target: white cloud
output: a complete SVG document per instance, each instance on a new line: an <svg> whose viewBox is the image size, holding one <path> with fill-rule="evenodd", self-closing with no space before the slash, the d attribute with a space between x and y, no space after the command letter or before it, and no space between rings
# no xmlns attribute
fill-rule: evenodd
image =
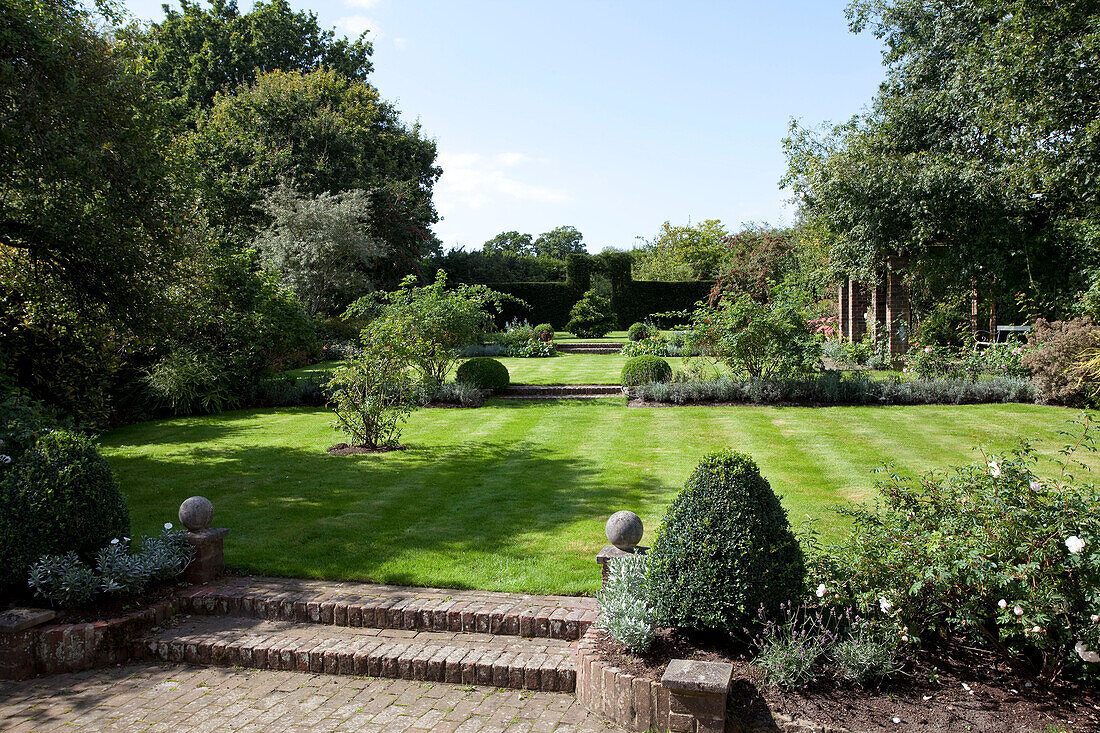
<svg viewBox="0 0 1100 733"><path fill-rule="evenodd" d="M498 202L501 198L546 204L559 204L569 202L570 196L565 190L540 185L523 180L516 169L532 160L522 153L506 152L493 155L485 155L473 153L444 153L439 156L439 164L444 170L434 197L442 212L453 211L463 208L483 208Z"/></svg>
<svg viewBox="0 0 1100 733"><path fill-rule="evenodd" d="M356 37L365 31L370 31L372 34L377 35L378 29L374 21L368 17L363 15L353 15L339 18L336 22L336 26L350 36Z"/></svg>

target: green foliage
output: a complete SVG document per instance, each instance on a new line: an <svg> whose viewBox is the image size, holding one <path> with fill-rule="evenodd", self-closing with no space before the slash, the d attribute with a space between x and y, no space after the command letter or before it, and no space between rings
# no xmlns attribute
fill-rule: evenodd
<svg viewBox="0 0 1100 733"><path fill-rule="evenodd" d="M532 244L532 249L535 256L555 260L564 261L572 254L585 254L586 250L581 232L571 226L560 226L535 238Z"/></svg>
<svg viewBox="0 0 1100 733"><path fill-rule="evenodd" d="M846 638L840 640L829 650L829 655L836 667L839 676L860 686L867 686L894 675L901 671L902 667L898 659L900 641L899 634L881 624L874 623L864 617L853 623Z"/></svg>
<svg viewBox="0 0 1100 733"><path fill-rule="evenodd" d="M254 243L266 268L279 274L283 282L296 293L309 314L329 316L342 313L352 301L378 288L387 281L394 254L385 243L371 236L371 200L366 191L355 190L334 194L303 195L285 182L267 192L261 207L271 219L271 225L259 234Z"/></svg>
<svg viewBox="0 0 1100 733"><path fill-rule="evenodd" d="M540 323L533 328L532 335L535 340L545 343L553 343L555 332L551 324L547 323Z"/></svg>
<svg viewBox="0 0 1100 733"><path fill-rule="evenodd" d="M668 341L659 335L653 337L649 337L641 340L629 341L621 348L621 354L628 357L633 357L643 355L649 355L663 357L670 356L670 350Z"/></svg>
<svg viewBox="0 0 1100 733"><path fill-rule="evenodd" d="M1090 321L1083 319L1050 322L1039 318L1028 335L1028 351L1023 357L1023 365L1029 369L1044 401L1070 405L1083 405L1100 383L1081 363L1085 354L1100 344L1100 328Z"/></svg>
<svg viewBox="0 0 1100 733"><path fill-rule="evenodd" d="M565 329L582 338L596 338L601 337L614 328L614 318L609 299L601 295L595 290L588 290L570 311L570 319Z"/></svg>
<svg viewBox="0 0 1100 733"><path fill-rule="evenodd" d="M75 414L82 423L103 424L109 420L118 379L136 343L153 338L157 295L169 278L177 251L172 214L173 196L166 180L167 136L155 97L147 93L144 77L124 60L80 4L66 0L10 0L0 16L0 105L5 111L0 130L0 304L0 340L15 380L38 398Z"/></svg>
<svg viewBox="0 0 1100 733"><path fill-rule="evenodd" d="M397 447L402 426L416 407L417 385L409 374L410 363L407 353L397 346L399 333L391 324L376 322L363 331L361 355L344 362L333 374L326 387L330 395L330 404L336 415L335 427L345 433L354 446L377 450Z"/></svg>
<svg viewBox="0 0 1100 733"><path fill-rule="evenodd" d="M887 77L868 113L818 134L794 125L787 141L788 173L783 183L793 188L808 229L821 241L832 270L866 279L882 268L887 258L905 252L915 289L942 299L976 284L1002 315L1016 310L1017 293L1028 303L1024 316L1064 317L1075 305L1075 293L1088 288L1088 275L1096 260L1098 208L1090 193L1100 172L1094 150L1098 127L1094 100L1099 91L1095 75L1081 70L1094 68L1100 36L1095 5L1084 0L1037 3L1026 0L965 0L958 2L907 0L854 0L847 11L854 31L870 30L884 42Z"/></svg>
<svg viewBox="0 0 1100 733"><path fill-rule="evenodd" d="M781 603L779 620L764 616L760 620L761 628L751 639L756 652L752 663L764 671L766 684L787 690L803 686L821 676L821 666L831 645L836 639L836 634L821 611L809 611L790 602Z"/></svg>
<svg viewBox="0 0 1100 733"><path fill-rule="evenodd" d="M557 282L565 280L565 264L561 261L527 255L515 255L507 252L495 253L480 251L468 251L456 248L426 260L424 268L425 273L433 276L437 269L445 270L450 281L471 284L486 284L536 282Z"/></svg>
<svg viewBox="0 0 1100 733"><path fill-rule="evenodd" d="M231 403L230 384L226 381L221 362L215 355L198 353L188 348L180 348L160 359L150 368L145 378L146 386L158 401L176 414L213 413L226 409Z"/></svg>
<svg viewBox="0 0 1100 733"><path fill-rule="evenodd" d="M254 84L217 97L211 109L201 116L193 133L181 137L177 146L212 221L227 232L251 236L269 223L269 217L257 208L267 190L288 179L302 196L358 190L366 191L370 198L369 239L383 243L392 256L390 281L395 283L438 245L428 228L438 219L431 202L432 188L441 171L435 165L435 143L422 137L418 126L405 127L394 107L380 99L378 90L328 69L305 73L270 71L259 76Z"/></svg>
<svg viewBox="0 0 1100 733"><path fill-rule="evenodd" d="M735 299L723 298L716 306L698 305L692 316L693 343L702 353L727 365L736 376L751 380L777 380L797 378L813 373L819 365L820 347L797 300L788 294L776 289L773 300L761 304L745 293Z"/></svg>
<svg viewBox="0 0 1100 733"><path fill-rule="evenodd" d="M843 542L826 549L816 565L824 583L858 606L877 604L914 638L931 639L952 629L961 631L1007 659L1029 663L1050 679L1078 655L1074 648L1080 641L1090 650L1100 649L1100 626L1094 619L1100 604L1100 519L1094 509L1100 495L1094 486L1077 482L1072 475L1074 449L1092 448L1091 425L1086 419L1083 430L1066 449L1054 481L1043 481L1035 474L1036 452L1027 442L1006 455L990 455L981 463L953 468L946 474L927 473L917 481L893 475L877 484L878 503L839 511L853 519L853 531Z"/></svg>
<svg viewBox="0 0 1100 733"><path fill-rule="evenodd" d="M372 68L369 58L373 49L364 34L354 41L336 38L333 30L320 30L315 13L293 10L285 0L258 1L250 12L240 13L235 0L214 0L210 8L203 8L199 2L180 0L180 11L165 5L165 19L143 29L129 28L124 35L154 82L160 85L176 114L195 120L201 111L212 106L217 93L231 93L239 87L252 84L260 71L306 72L321 68L331 69L350 79L364 81Z"/></svg>
<svg viewBox="0 0 1100 733"><path fill-rule="evenodd" d="M607 578L597 595L598 611L598 625L605 630L631 653L641 654L647 651L656 635L656 627L653 610L646 597L645 582L647 555L633 554L610 561Z"/></svg>
<svg viewBox="0 0 1100 733"><path fill-rule="evenodd" d="M456 381L472 385L480 389L498 390L508 386L510 379L508 370L500 361L487 357L475 357L464 362L459 366L456 375Z"/></svg>
<svg viewBox="0 0 1100 733"><path fill-rule="evenodd" d="M745 293L759 302L768 301L774 286L798 268L798 234L792 229L783 230L749 225L742 231L726 239L727 253L716 276L716 291L734 297Z"/></svg>
<svg viewBox="0 0 1100 733"><path fill-rule="evenodd" d="M718 220L707 220L694 226L673 226L666 220L657 236L634 251L633 276L639 280L666 281L715 280L728 254L727 240L729 235L724 225Z"/></svg>
<svg viewBox="0 0 1100 733"><path fill-rule="evenodd" d="M676 404L737 403L748 404L857 405L901 405L950 404L954 405L1015 402L1034 403L1039 395L1029 379L994 377L977 381L965 380L930 380L926 381L872 380L858 376L847 378L836 372L827 372L810 378L770 382L744 381L711 375L700 379L680 380L665 384L641 384L634 392L636 398L645 401Z"/></svg>
<svg viewBox="0 0 1100 733"><path fill-rule="evenodd" d="M634 386L655 383L668 382L672 377L672 370L667 361L656 356L650 355L633 356L624 364L621 374L621 386Z"/></svg>
<svg viewBox="0 0 1100 733"><path fill-rule="evenodd" d="M1027 378L1031 374L1022 362L1025 347L1018 343L999 343L980 348L974 347L958 350L945 346L927 346L910 351L903 357L906 373L923 380L938 379L966 380L975 381L986 375L1001 376L1015 378Z"/></svg>
<svg viewBox="0 0 1100 733"><path fill-rule="evenodd" d="M780 502L752 459L728 449L706 455L668 509L651 549L647 579L649 596L660 624L690 629L736 631L747 625L763 606L766 618L780 611L780 604L799 598L803 592L805 571L801 552Z"/></svg>
<svg viewBox="0 0 1100 733"><path fill-rule="evenodd" d="M58 430L40 435L32 447L0 468L0 592L8 592L25 584L29 567L41 556L72 551L86 558L113 539L129 533L129 519L125 500L107 463L99 454L91 440L80 434Z"/></svg>
<svg viewBox="0 0 1100 733"><path fill-rule="evenodd" d="M651 327L644 323L640 322L635 322L627 329L627 339L632 342L648 338L653 335L651 332ZM659 336L659 331L655 334Z"/></svg>
<svg viewBox="0 0 1100 733"><path fill-rule="evenodd" d="M532 235L518 232L514 231L503 232L495 236L483 244L482 251L488 255L534 256Z"/></svg>
<svg viewBox="0 0 1100 733"><path fill-rule="evenodd" d="M462 285L447 289L446 272L438 271L434 282L424 286L417 286L412 276L407 277L396 291L376 294L358 300L349 307L345 317L364 317L377 313L376 324L394 335L393 348L401 351L407 360L421 371L425 380L441 383L460 357L462 348L470 344L479 342L492 323L492 313L498 311L506 296L482 285Z"/></svg>

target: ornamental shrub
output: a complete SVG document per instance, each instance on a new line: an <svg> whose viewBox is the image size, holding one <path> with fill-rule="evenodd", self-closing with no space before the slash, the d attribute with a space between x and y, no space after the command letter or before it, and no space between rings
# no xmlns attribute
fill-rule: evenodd
<svg viewBox="0 0 1100 733"><path fill-rule="evenodd" d="M555 334L555 332L551 324L546 323L536 325L532 331L532 336L534 339L544 343L549 343L553 341Z"/></svg>
<svg viewBox="0 0 1100 733"><path fill-rule="evenodd" d="M579 338L598 338L607 334L614 326L614 316L610 300L593 289L585 292L583 296L574 306L570 312L570 320L565 328Z"/></svg>
<svg viewBox="0 0 1100 733"><path fill-rule="evenodd" d="M628 340L632 342L638 341L652 337L660 334L654 333L655 329L650 328L646 323L636 322L629 327L627 334Z"/></svg>
<svg viewBox="0 0 1100 733"><path fill-rule="evenodd" d="M803 594L805 571L802 553L779 500L751 457L729 450L706 454L670 507L657 534L650 555L646 586L659 624L697 630L737 632L762 613L764 618L775 617L781 605L798 598Z"/></svg>
<svg viewBox="0 0 1100 733"><path fill-rule="evenodd" d="M626 386L635 386L652 383L668 382L672 377L672 371L668 362L656 356L648 355L631 357L624 365L621 374L621 385Z"/></svg>
<svg viewBox="0 0 1100 733"><path fill-rule="evenodd" d="M59 430L40 435L34 445L0 469L0 594L25 588L30 566L44 555L58 555L72 551L81 557L89 559L112 539L129 534L129 518L125 500L107 462L98 452L90 439L78 433Z"/></svg>
<svg viewBox="0 0 1100 733"><path fill-rule="evenodd" d="M489 357L475 357L464 362L459 366L456 375L456 382L469 384L480 389L502 389L508 386L510 379L509 371L501 362Z"/></svg>
<svg viewBox="0 0 1100 733"><path fill-rule="evenodd" d="M1078 319L1050 322L1039 318L1028 335L1028 351L1023 358L1023 363L1031 372L1044 401L1074 406L1086 404L1090 394L1098 384L1090 380L1080 364L1083 355L1091 349L1100 345L1100 327L1088 319Z"/></svg>
<svg viewBox="0 0 1100 733"><path fill-rule="evenodd" d="M653 610L650 606L645 591L645 578L647 563L647 555L633 554L613 560L610 565L607 580L597 595L600 627L607 630L613 638L633 653L645 653L657 633Z"/></svg>
<svg viewBox="0 0 1100 733"><path fill-rule="evenodd" d="M649 355L665 357L670 355L670 350L669 345L663 337L657 336L635 341L630 341L623 345L620 353L625 356L630 357L645 355Z"/></svg>
<svg viewBox="0 0 1100 733"><path fill-rule="evenodd" d="M977 464L955 467L944 473L927 473L917 480L891 475L877 485L877 503L839 510L854 521L849 536L815 556L815 581L837 593L836 602L865 608L878 604L912 640L937 639L943 634L960 632L1012 663L1024 664L1052 679L1069 663L1079 665L1086 652L1100 651L1100 515L1096 512L1100 490L1073 478L1075 448L1092 449L1092 424L1084 417L1083 432L1073 437L1052 471L1036 471L1037 451L1027 443L1005 455L990 455Z"/></svg>

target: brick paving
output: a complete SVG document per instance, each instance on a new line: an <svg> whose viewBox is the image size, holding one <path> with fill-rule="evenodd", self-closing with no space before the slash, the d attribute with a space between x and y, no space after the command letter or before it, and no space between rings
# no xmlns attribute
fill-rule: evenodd
<svg viewBox="0 0 1100 733"><path fill-rule="evenodd" d="M366 675L398 679L491 685L516 689L569 692L575 689L576 674L571 642L563 640L460 632L444 632L335 626L237 617L191 616L169 625L144 643L151 654L165 661L347 675Z"/></svg>
<svg viewBox="0 0 1100 733"><path fill-rule="evenodd" d="M606 724L580 706L575 697L569 694L497 689L493 687L326 675L300 672L146 664L134 665L13 682L0 681L0 731L52 731L73 729L119 731L224 731L275 733L279 731L361 731L365 733L419 731L498 733L504 731L582 733L623 730Z"/></svg>
<svg viewBox="0 0 1100 733"><path fill-rule="evenodd" d="M342 626L501 634L574 640L579 639L596 618L595 600L591 598L425 588L359 583L247 576L230 578L205 586L198 586L179 595L181 610L190 613L231 615Z"/></svg>

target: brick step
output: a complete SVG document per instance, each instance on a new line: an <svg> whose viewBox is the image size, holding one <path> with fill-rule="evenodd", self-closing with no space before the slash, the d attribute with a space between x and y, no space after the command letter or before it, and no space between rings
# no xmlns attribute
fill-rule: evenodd
<svg viewBox="0 0 1100 733"><path fill-rule="evenodd" d="M497 393L497 397L506 398L539 399L586 398L622 395L622 388L617 385L524 385L509 387Z"/></svg>
<svg viewBox="0 0 1100 733"><path fill-rule="evenodd" d="M574 692L576 682L574 644L558 639L531 639L485 634L338 627L227 616L191 616L137 643L142 655L169 662L348 675L496 686L506 688L564 692Z"/></svg>
<svg viewBox="0 0 1100 733"><path fill-rule="evenodd" d="M177 595L181 613L232 616L358 628L391 629L408 631L463 632L569 640L579 639L596 619L595 600L590 598L472 591L257 577L239 577L189 589Z"/></svg>
<svg viewBox="0 0 1100 733"><path fill-rule="evenodd" d="M622 344L618 343L570 343L568 344L555 344L555 348L562 353L586 353L609 354L621 352Z"/></svg>

